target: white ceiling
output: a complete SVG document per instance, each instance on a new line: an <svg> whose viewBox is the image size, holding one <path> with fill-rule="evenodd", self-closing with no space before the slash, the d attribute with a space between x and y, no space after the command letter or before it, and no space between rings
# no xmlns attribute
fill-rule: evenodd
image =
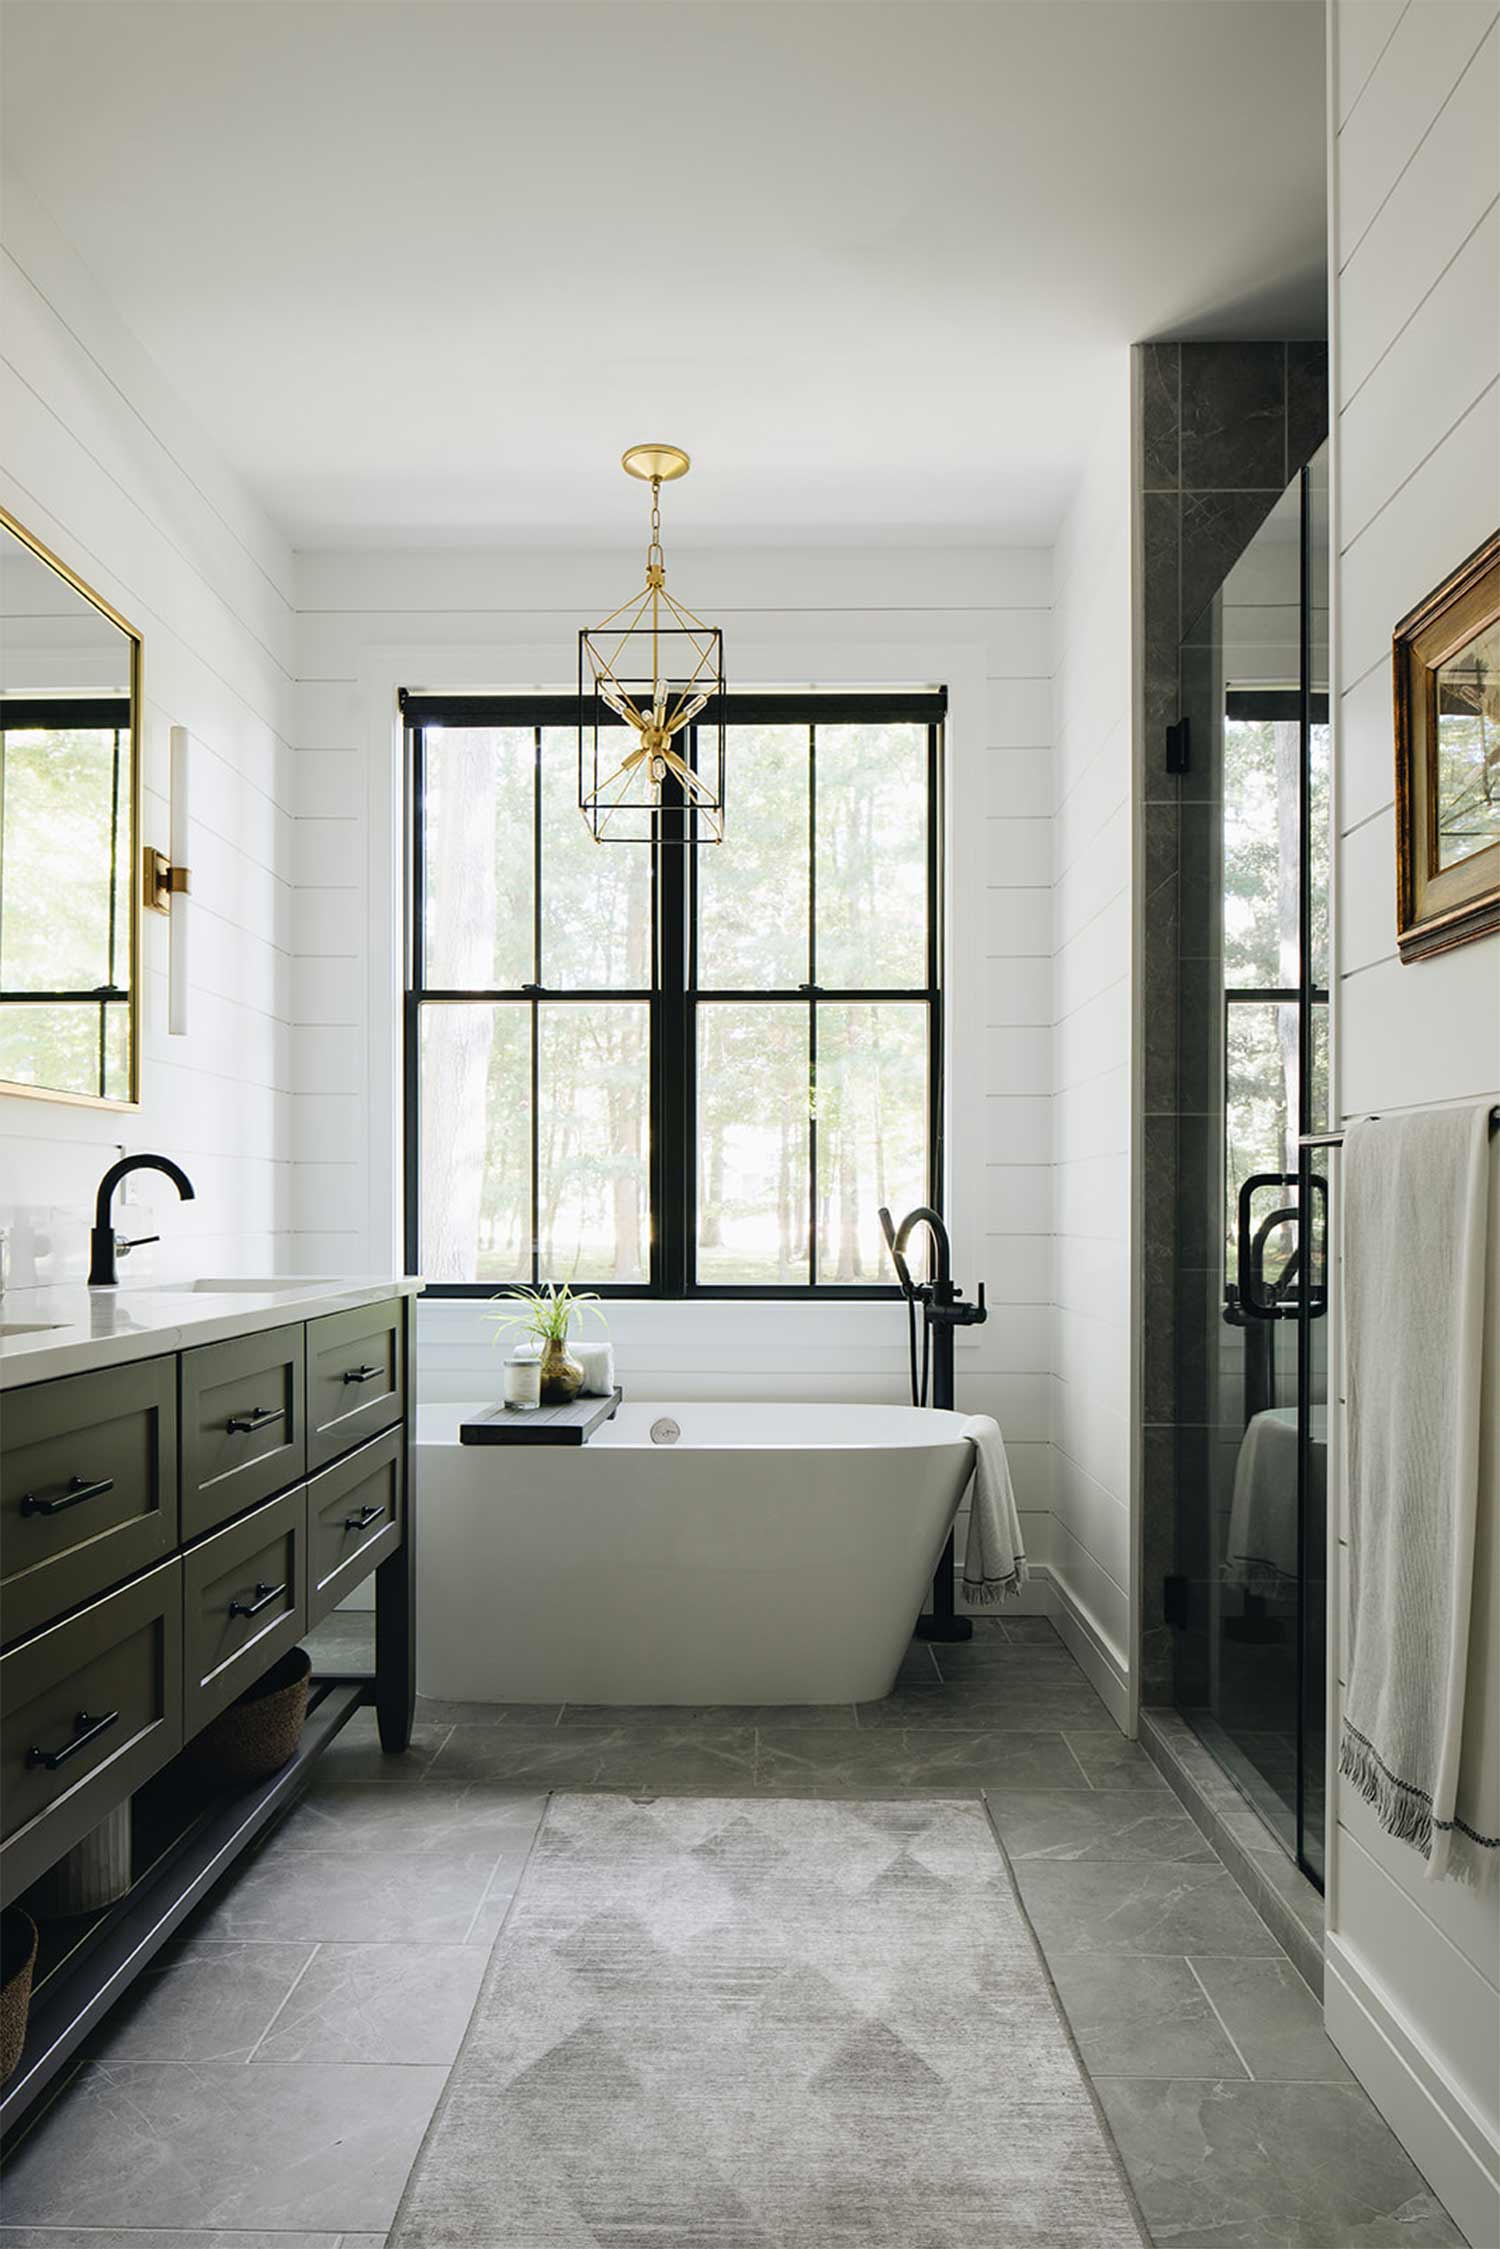
<svg viewBox="0 0 1500 2249"><path fill-rule="evenodd" d="M694 452L695 474L669 500L672 539L1047 539L1128 343L1151 334L1317 334L1322 326L1323 238L1323 0L979 0L970 5L744 0L596 4L346 0L9 0L4 11L6 152L218 444L296 543L635 536L642 497L614 465L625 443L663 436Z"/></svg>

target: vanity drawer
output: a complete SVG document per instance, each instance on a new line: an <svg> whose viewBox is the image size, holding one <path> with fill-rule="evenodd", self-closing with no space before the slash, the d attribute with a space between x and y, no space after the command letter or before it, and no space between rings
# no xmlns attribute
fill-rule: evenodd
<svg viewBox="0 0 1500 2249"><path fill-rule="evenodd" d="M170 1356L39 1384L6 1394L0 1414L0 1634L7 1644L147 1567L178 1544L176 1359Z"/></svg>
<svg viewBox="0 0 1500 2249"><path fill-rule="evenodd" d="M309 1481L307 1488L308 1556L308 1625L313 1627L402 1542L405 1430L397 1427Z"/></svg>
<svg viewBox="0 0 1500 2249"><path fill-rule="evenodd" d="M12 1650L0 1660L0 1827L0 1892L8 1902L173 1756L182 1743L182 1564L175 1558Z"/></svg>
<svg viewBox="0 0 1500 2249"><path fill-rule="evenodd" d="M181 1357L182 1529L184 1541L196 1538L267 1496L300 1481L305 1471L305 1387L303 1327L301 1323L186 1351Z"/></svg>
<svg viewBox="0 0 1500 2249"><path fill-rule="evenodd" d="M404 1300L397 1300L311 1320L306 1326L309 1424L308 1470L322 1467L357 1444L401 1420L406 1408Z"/></svg>
<svg viewBox="0 0 1500 2249"><path fill-rule="evenodd" d="M300 1485L202 1542L183 1557L184 1737L189 1739L256 1680L283 1653L302 1638L307 1628L305 1579L306 1494Z"/></svg>

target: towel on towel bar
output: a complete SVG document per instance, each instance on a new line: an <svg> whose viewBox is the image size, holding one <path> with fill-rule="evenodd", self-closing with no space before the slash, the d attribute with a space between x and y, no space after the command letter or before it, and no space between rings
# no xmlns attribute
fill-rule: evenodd
<svg viewBox="0 0 1500 2249"><path fill-rule="evenodd" d="M1500 1772L1484 1736L1484 1699L1472 1691L1483 1676L1491 1594L1478 1572L1494 1551L1495 1476L1482 1459L1482 1390L1490 1181L1489 1104L1362 1121L1350 1127L1344 1142L1343 1266L1348 1416L1349 1659L1338 1762L1388 1831L1423 1853L1430 1880L1451 1871L1467 1878L1500 1861ZM1485 1525L1480 1524L1481 1482L1488 1483ZM1483 1448L1494 1450L1494 1412Z"/></svg>
<svg viewBox="0 0 1500 2249"><path fill-rule="evenodd" d="M962 1582L966 1597L984 1606L1018 1593L1028 1577L1020 1526L1002 1435L997 1422L990 1416L976 1416L966 1419L962 1433L973 1449L974 1462L969 1492L970 1520L964 1555Z"/></svg>

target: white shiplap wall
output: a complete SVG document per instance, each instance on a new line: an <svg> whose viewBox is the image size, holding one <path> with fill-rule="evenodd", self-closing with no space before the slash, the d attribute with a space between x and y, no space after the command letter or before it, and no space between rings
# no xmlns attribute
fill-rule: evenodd
<svg viewBox="0 0 1500 2249"><path fill-rule="evenodd" d="M1064 1632L1120 1721L1129 1725L1132 1574L1131 1289L1131 1080L1133 996L1132 611L1128 377L1122 353L1119 389L1065 522L1054 557L1053 710L1055 776L1053 884L1050 902L1053 996L1054 1574Z"/></svg>
<svg viewBox="0 0 1500 2249"><path fill-rule="evenodd" d="M1490 0L1335 0L1331 21L1331 117L1333 197L1337 695L1338 1090L1342 1117L1500 1094L1500 937L1404 968L1395 956L1393 763L1389 655L1392 625L1496 527L1500 505L1500 13ZM1500 2230L1500 1895L1426 1883L1419 1858L1383 1836L1356 1792L1339 1784L1330 1853L1327 2004L1330 2031L1477 2249L1494 2249Z"/></svg>
<svg viewBox="0 0 1500 2249"><path fill-rule="evenodd" d="M1052 1475L1051 862L1050 556L1043 550L674 551L674 576L700 613L722 623L733 685L944 683L949 687L949 1201L961 1282L988 1281L990 1322L959 1337L960 1404L997 1412L1007 1432L1032 1556L1044 1565L1050 1551ZM296 1263L309 1271L385 1264L397 1240L395 824L399 787L395 688L567 687L578 625L635 581L638 553L311 553L298 558L298 785L295 1015ZM895 1307L640 1304L613 1307L610 1320L624 1379L645 1396L904 1397L905 1325ZM431 1395L461 1396L494 1386L494 1352L477 1312L458 1303L423 1306L423 1377Z"/></svg>
<svg viewBox="0 0 1500 2249"><path fill-rule="evenodd" d="M290 552L217 460L151 362L21 183L6 180L0 291L0 500L144 633L144 840L166 847L168 730L185 724L197 739L193 785L194 933L189 1036L166 1036L166 922L144 917L143 1104L137 1112L107 1111L0 1095L0 1225L11 1229L11 1283L84 1276L95 1186L118 1147L161 1150L182 1160L198 1190L191 1205L147 1183L124 1231L162 1231L161 1247L137 1253L128 1277L273 1268L288 1262L290 1249L292 810Z"/></svg>

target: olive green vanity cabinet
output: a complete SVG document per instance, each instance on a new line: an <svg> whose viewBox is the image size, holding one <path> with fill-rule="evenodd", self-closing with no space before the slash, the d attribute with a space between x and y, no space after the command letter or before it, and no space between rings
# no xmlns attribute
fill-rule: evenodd
<svg viewBox="0 0 1500 2249"><path fill-rule="evenodd" d="M305 1396L305 1327L299 1324L190 1349L181 1355L182 1519L185 1540L211 1530L255 1502L300 1479L306 1468Z"/></svg>
<svg viewBox="0 0 1500 2249"><path fill-rule="evenodd" d="M183 1742L181 1562L174 1558L28 1639L0 1658L0 1844L6 1902L40 1875L176 1754Z"/></svg>
<svg viewBox="0 0 1500 2249"><path fill-rule="evenodd" d="M183 1558L184 1656L184 1723L189 1738L259 1678L275 1659L303 1637L307 1629L306 1574L307 1529L305 1496L301 1487L259 1506L187 1551Z"/></svg>
<svg viewBox="0 0 1500 2249"><path fill-rule="evenodd" d="M407 1745L414 1701L407 1377L414 1303L401 1296L0 1392L0 1902L8 1903L153 1775L371 1573L377 1572L377 1663L358 1698L375 1703L386 1747Z"/></svg>
<svg viewBox="0 0 1500 2249"><path fill-rule="evenodd" d="M406 1411L406 1349L402 1305L398 1302L329 1315L307 1322L308 1471L333 1461L355 1444L404 1419Z"/></svg>
<svg viewBox="0 0 1500 2249"><path fill-rule="evenodd" d="M176 1550L179 1542L177 1455L177 1361L165 1358L65 1378L6 1393L0 1401L0 1642L7 1644Z"/></svg>

